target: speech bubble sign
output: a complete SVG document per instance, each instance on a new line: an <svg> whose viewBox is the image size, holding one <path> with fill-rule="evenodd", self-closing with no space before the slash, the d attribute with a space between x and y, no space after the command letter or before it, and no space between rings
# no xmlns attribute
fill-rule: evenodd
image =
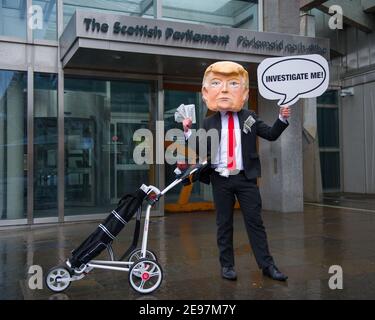
<svg viewBox="0 0 375 320"><path fill-rule="evenodd" d="M328 63L325 58L317 54L307 55L293 56L278 58L269 58L262 61L257 70L258 82L258 88L261 95L265 98L270 100L274 100L278 99L278 106L291 105L295 103L301 98L313 98L321 95L327 90L329 82L329 70Z"/></svg>

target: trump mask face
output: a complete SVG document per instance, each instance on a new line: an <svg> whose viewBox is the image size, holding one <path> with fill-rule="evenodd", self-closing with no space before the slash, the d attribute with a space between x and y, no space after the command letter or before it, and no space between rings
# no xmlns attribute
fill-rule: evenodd
<svg viewBox="0 0 375 320"><path fill-rule="evenodd" d="M247 71L239 64L229 61L220 61L211 65L206 69L203 80L202 91L203 98L208 108L212 111L221 111L225 112L229 111L236 112L240 111L248 99L249 93L249 80Z"/></svg>

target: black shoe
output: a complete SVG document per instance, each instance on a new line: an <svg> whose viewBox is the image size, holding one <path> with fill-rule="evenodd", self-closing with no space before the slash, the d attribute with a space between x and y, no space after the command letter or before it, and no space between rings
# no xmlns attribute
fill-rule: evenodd
<svg viewBox="0 0 375 320"><path fill-rule="evenodd" d="M237 279L237 275L233 267L223 267L222 270L222 277L225 279L231 280L235 280Z"/></svg>
<svg viewBox="0 0 375 320"><path fill-rule="evenodd" d="M275 265L271 265L267 267L263 269L262 268L263 274L263 275L267 276L273 279L274 280L282 281L286 281L288 278L288 277L278 270L278 269Z"/></svg>

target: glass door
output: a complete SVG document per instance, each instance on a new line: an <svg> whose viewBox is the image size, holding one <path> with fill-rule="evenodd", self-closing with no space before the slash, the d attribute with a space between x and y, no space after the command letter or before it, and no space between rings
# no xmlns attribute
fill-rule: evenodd
<svg viewBox="0 0 375 320"><path fill-rule="evenodd" d="M335 90L328 90L321 96L317 98L317 118L321 167L321 173L323 190L325 193L330 192L340 192L340 152L339 129L339 119L338 96L338 92Z"/></svg>
<svg viewBox="0 0 375 320"><path fill-rule="evenodd" d="M93 206L95 203L95 189L96 185L95 180L95 166L94 162L95 146L94 140L95 132L95 119L76 118L65 118L65 135L66 139L65 148L66 159L65 163L66 177L66 186L65 193L66 205L71 206L79 205L80 206Z"/></svg>
<svg viewBox="0 0 375 320"><path fill-rule="evenodd" d="M182 123L175 123L174 114L177 108L182 104L195 104L197 123L193 125L193 129L200 129L203 123L203 120L207 113L207 109L202 100L200 91L202 87L191 85L169 84L164 84L164 121L165 133L170 129L178 128L182 130ZM188 186L179 185L167 193L165 199L165 211L175 212L211 210L213 209L212 197L211 192L211 187L198 182ZM166 186L175 179L174 171L177 165L170 165L166 163L165 166L165 178Z"/></svg>
<svg viewBox="0 0 375 320"><path fill-rule="evenodd" d="M86 215L94 213L106 213L111 211L124 194L133 192L143 184L155 184L153 165L136 165L133 156L135 144L133 137L136 130L142 128L148 128L152 133L156 106L153 81L108 80L73 78L65 78L64 110L65 116L65 215Z"/></svg>
<svg viewBox="0 0 375 320"><path fill-rule="evenodd" d="M111 158L112 171L111 172L111 202L116 204L125 193L130 193L134 191L134 187L143 183L147 183L149 180L150 165L146 164L140 165L136 164L133 158L133 151L136 146L136 142L132 138L135 131L141 128L148 128L148 114L139 114L138 120L133 119L113 119L111 123L111 135L112 139Z"/></svg>
<svg viewBox="0 0 375 320"><path fill-rule="evenodd" d="M57 74L34 73L34 150L33 155L34 159L34 204L33 218L57 217L58 213L57 207L58 191L57 193L58 177L57 172L58 154L57 105Z"/></svg>

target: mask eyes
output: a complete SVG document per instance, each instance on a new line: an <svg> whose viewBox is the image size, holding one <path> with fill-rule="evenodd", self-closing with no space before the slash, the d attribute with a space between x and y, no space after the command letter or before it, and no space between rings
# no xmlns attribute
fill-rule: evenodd
<svg viewBox="0 0 375 320"><path fill-rule="evenodd" d="M225 82L224 81L216 80L211 80L209 83L209 87L212 88L222 88ZM241 83L235 80L229 80L231 81L226 82L229 89L236 89L240 87Z"/></svg>
<svg viewBox="0 0 375 320"><path fill-rule="evenodd" d="M223 82L218 80L212 80L210 83L210 87L213 88L218 88L222 86L223 84Z"/></svg>
<svg viewBox="0 0 375 320"><path fill-rule="evenodd" d="M234 89L239 88L240 84L238 81L229 81L228 85L229 85L230 88Z"/></svg>

